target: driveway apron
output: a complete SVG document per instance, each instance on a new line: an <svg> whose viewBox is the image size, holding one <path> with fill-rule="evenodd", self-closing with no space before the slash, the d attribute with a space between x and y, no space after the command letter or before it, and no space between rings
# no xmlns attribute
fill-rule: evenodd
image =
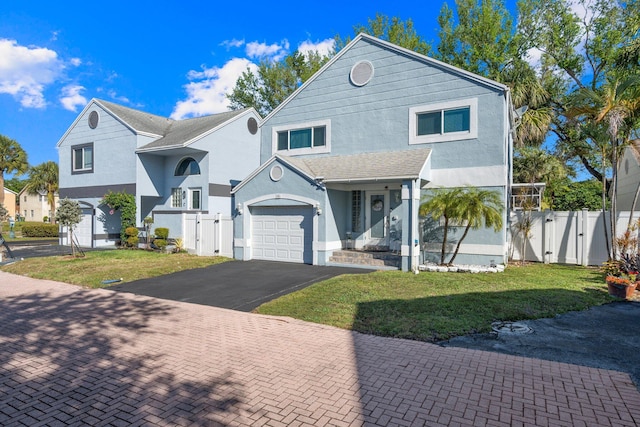
<svg viewBox="0 0 640 427"><path fill-rule="evenodd" d="M474 425L634 426L640 424L640 394L626 373L462 348L446 348L421 342L367 335L281 317L265 316L102 289L91 290L50 281L40 281L0 272L0 425L34 425L237 426L258 425L281 426L343 426Z"/></svg>
<svg viewBox="0 0 640 427"><path fill-rule="evenodd" d="M290 263L250 260L252 261L231 261L204 268L187 270L154 278L140 280L110 287L111 290L121 291L171 300L201 304L243 311L251 311L263 303L313 284L341 274L364 274L373 271L359 268L329 267Z"/></svg>

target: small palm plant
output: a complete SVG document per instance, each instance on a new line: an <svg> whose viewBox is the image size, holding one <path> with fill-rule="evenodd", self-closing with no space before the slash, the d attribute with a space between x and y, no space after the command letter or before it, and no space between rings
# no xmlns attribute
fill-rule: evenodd
<svg viewBox="0 0 640 427"><path fill-rule="evenodd" d="M458 253L462 242L467 236L470 229L478 229L482 227L493 228L496 232L501 230L503 223L503 200L498 192L471 187L463 187L461 188L442 188L433 190L430 198L421 204L419 211L420 216L430 216L435 219L444 218L443 233L440 262L443 265L452 264ZM446 248L450 226L465 224L464 232L458 241L454 252L449 261L445 264Z"/></svg>

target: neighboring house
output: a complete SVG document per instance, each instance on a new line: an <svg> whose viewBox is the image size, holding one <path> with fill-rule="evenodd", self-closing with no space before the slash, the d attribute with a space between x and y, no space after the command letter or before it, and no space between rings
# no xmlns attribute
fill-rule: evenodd
<svg viewBox="0 0 640 427"><path fill-rule="evenodd" d="M46 191L40 191L36 194L32 194L25 188L23 188L18 195L21 216L26 221L43 222L46 216L47 218L47 222L49 222L52 215L50 204L49 204ZM54 200L56 206L58 205L59 197L56 193Z"/></svg>
<svg viewBox="0 0 640 427"><path fill-rule="evenodd" d="M511 178L512 136L515 119L508 88L501 84L361 33L261 122L261 166L232 190L235 200L235 258L240 259L264 259L323 265L338 263L331 258L334 252L346 247L375 251L396 250L401 254L401 269L414 270L421 261L439 261L440 238L427 233L433 224L424 225L417 214L426 188L472 186L496 190L504 200L503 227L498 233L486 228L470 232L462 244L456 263L488 264L492 262L505 263L507 259L507 211ZM462 227L456 227L449 236L450 242L455 243L462 233Z"/></svg>
<svg viewBox="0 0 640 427"><path fill-rule="evenodd" d="M617 207L618 211L630 211L635 196L640 182L640 139L631 141L630 145L626 147L623 155L620 161L618 171L618 180ZM638 200L635 207L635 211L640 210L640 200Z"/></svg>
<svg viewBox="0 0 640 427"><path fill-rule="evenodd" d="M15 192L3 186L4 194L4 200L3 205L8 212L9 216L14 219L16 218L17 202L17 198L18 194Z"/></svg>
<svg viewBox="0 0 640 427"><path fill-rule="evenodd" d="M137 210L137 225L141 227L144 217L154 218L153 228L168 227L172 238L183 237L185 214L206 213L229 215L231 211L231 188L259 165L259 115L252 109L233 111L193 119L175 120L150 114L102 100L92 99L58 142L60 179L60 197L78 200L83 210L83 219L75 232L81 246L110 246L120 238L120 215L99 202L108 191L119 192L123 191L135 195Z"/></svg>

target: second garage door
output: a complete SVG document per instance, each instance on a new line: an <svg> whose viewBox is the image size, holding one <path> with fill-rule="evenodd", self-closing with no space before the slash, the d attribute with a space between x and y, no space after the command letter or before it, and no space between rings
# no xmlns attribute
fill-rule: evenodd
<svg viewBox="0 0 640 427"><path fill-rule="evenodd" d="M312 217L313 211L311 207L296 206L294 207L255 207L251 209L252 215L252 258L257 259L312 264Z"/></svg>

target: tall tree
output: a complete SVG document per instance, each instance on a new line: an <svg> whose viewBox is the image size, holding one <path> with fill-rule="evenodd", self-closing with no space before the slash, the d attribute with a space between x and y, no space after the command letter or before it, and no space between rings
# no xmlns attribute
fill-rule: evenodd
<svg viewBox="0 0 640 427"><path fill-rule="evenodd" d="M595 90L602 86L612 74L618 73L622 69L621 64L629 65L633 62L623 60L625 52L635 52L640 26L640 3L636 0L527 0L519 3L520 20L518 26L519 31L527 37L529 52L539 53L538 70L548 77L549 87L553 87L551 105L555 113L550 128L557 138L558 148L567 158L579 161L589 173L600 181L604 179L597 164L600 154L599 146L586 144L575 131L575 124L568 115L566 97L584 88ZM625 72L638 73L638 66L628 66Z"/></svg>
<svg viewBox="0 0 640 427"><path fill-rule="evenodd" d="M622 151L629 143L631 133L640 125L640 76L635 75L620 77L609 76L606 82L601 86L595 89L584 87L577 91L572 98L571 107L568 111L570 115L598 123L603 123L606 127L610 146L612 175L611 180L611 204L610 215L612 244L609 256L613 259L617 258L616 247L617 229L616 225L617 213L617 175L619 159Z"/></svg>
<svg viewBox="0 0 640 427"><path fill-rule="evenodd" d="M52 220L55 216L55 197L59 188L59 173L58 164L52 161L48 161L36 166L34 166L29 168L28 173L29 176L26 183L27 191L31 194L40 194L44 192L47 194L47 199L50 209Z"/></svg>
<svg viewBox="0 0 640 427"><path fill-rule="evenodd" d="M21 175L27 171L28 167L27 154L15 140L0 134L0 189L4 189L4 175L6 174L13 173ZM4 191L0 191L0 204L4 204Z"/></svg>
<svg viewBox="0 0 640 427"><path fill-rule="evenodd" d="M530 184L530 197L534 196L535 183L543 182L547 184L547 188L552 189L556 187L558 183L562 182L571 172L557 157L541 148L535 147L522 147L515 155L513 161L513 176L514 182Z"/></svg>
<svg viewBox="0 0 640 427"><path fill-rule="evenodd" d="M319 69L330 58L317 52L302 53L297 51L285 57L282 61L275 61L262 60L258 66L255 74L249 67L240 76L231 92L226 96L230 102L230 109L235 110L243 108L252 107L261 115L265 117Z"/></svg>
<svg viewBox="0 0 640 427"><path fill-rule="evenodd" d="M367 34L385 40L402 47L428 56L432 50L432 46L418 34L411 19L404 21L397 17L388 18L388 16L378 13L375 18L368 18L367 25L359 24L354 26L353 29L355 35L362 33ZM352 40L350 36L343 38L336 34L336 50L340 50Z"/></svg>
<svg viewBox="0 0 640 427"><path fill-rule="evenodd" d="M516 29L514 19L502 0L455 0L455 11L445 3L442 8L438 20L440 26L437 50L434 55L439 60L500 82L510 87L514 106L518 108L526 106L526 112L521 117L515 139L517 146L530 145L540 145L546 136L553 117L553 112L549 105L551 98L550 87L526 60L527 50L529 46L527 37Z"/></svg>

